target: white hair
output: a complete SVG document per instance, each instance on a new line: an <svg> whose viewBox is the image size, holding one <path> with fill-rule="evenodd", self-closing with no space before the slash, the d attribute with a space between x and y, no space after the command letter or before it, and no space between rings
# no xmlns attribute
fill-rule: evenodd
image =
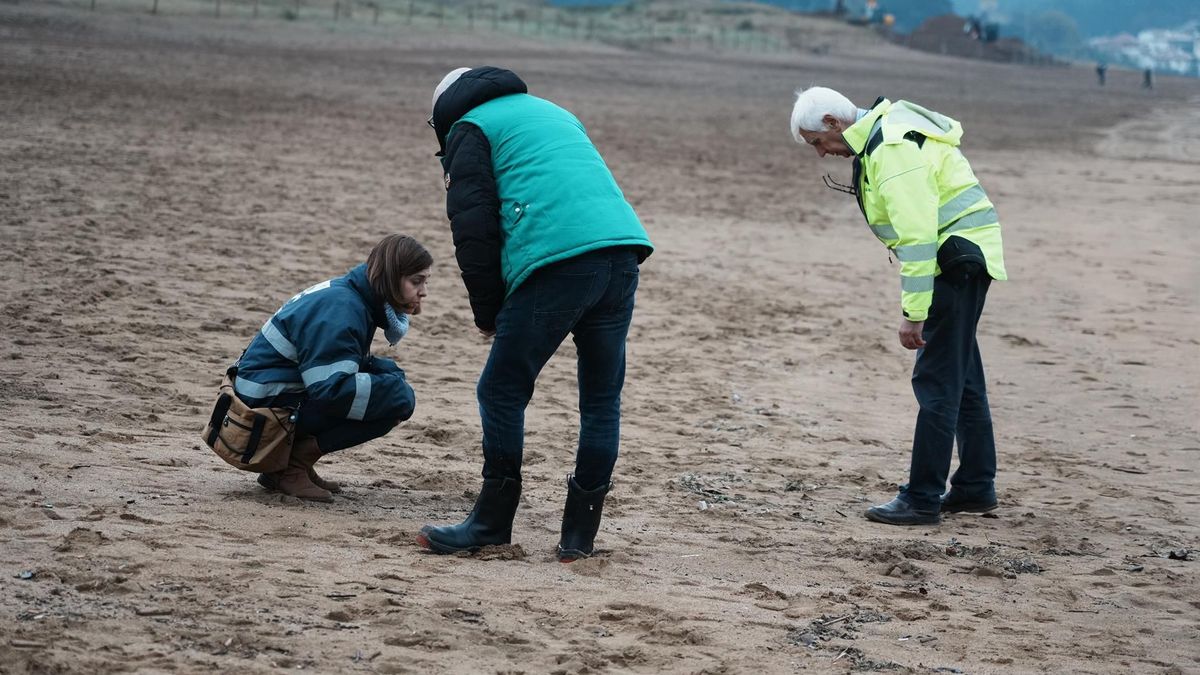
<svg viewBox="0 0 1200 675"><path fill-rule="evenodd" d="M435 107L438 99L452 84L458 80L461 75L471 70L471 68L461 67L453 70L446 74L436 87L433 94L431 108Z"/></svg>
<svg viewBox="0 0 1200 675"><path fill-rule="evenodd" d="M857 108L846 96L830 88L815 86L797 93L797 98L791 116L790 126L793 137L797 143L804 143L799 131L826 131L830 129L823 119L827 114L848 124L853 123L857 116Z"/></svg>

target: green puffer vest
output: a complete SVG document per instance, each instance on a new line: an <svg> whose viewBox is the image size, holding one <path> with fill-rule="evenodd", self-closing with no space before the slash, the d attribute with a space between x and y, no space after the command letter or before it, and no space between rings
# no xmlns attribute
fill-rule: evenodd
<svg viewBox="0 0 1200 675"><path fill-rule="evenodd" d="M481 129L491 146L493 168L500 204L500 222L504 239L501 255L502 271L509 296L537 269L593 250L617 246L644 246L643 258L654 250L645 230L576 116L548 101L526 94L513 94L494 99L474 108L451 127L448 138L459 124L468 123Z"/></svg>

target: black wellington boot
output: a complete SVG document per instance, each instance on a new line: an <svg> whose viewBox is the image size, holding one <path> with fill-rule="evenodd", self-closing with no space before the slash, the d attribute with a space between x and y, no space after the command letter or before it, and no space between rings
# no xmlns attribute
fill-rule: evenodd
<svg viewBox="0 0 1200 675"><path fill-rule="evenodd" d="M463 551L477 551L484 546L510 544L512 525L521 492L521 480L508 478L484 479L480 493L470 514L461 524L444 526L425 525L416 537L417 543L422 547L437 553L453 553Z"/></svg>
<svg viewBox="0 0 1200 675"><path fill-rule="evenodd" d="M568 476L568 493L563 516L560 542L557 547L557 554L560 562L569 562L592 555L594 539L600 524L604 500L612 486L611 482L589 491L583 490L572 476Z"/></svg>

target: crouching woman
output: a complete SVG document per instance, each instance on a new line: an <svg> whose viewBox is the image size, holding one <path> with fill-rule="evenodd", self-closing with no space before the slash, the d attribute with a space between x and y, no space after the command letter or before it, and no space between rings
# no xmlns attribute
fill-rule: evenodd
<svg viewBox="0 0 1200 675"><path fill-rule="evenodd" d="M410 316L420 314L433 257L412 237L389 234L374 247L367 260L344 275L315 285L290 298L261 328L230 372L233 392L247 408L278 410L291 424L291 451L285 469L259 475L259 484L299 498L328 502L341 487L320 477L313 467L323 456L382 436L413 414L416 399L404 373L392 360L371 355L370 349L377 328L382 328L389 343L394 346L407 333Z"/></svg>

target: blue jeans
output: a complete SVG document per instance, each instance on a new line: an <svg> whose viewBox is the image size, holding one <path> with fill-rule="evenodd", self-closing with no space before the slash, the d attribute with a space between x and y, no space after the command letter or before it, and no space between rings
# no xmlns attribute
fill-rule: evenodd
<svg viewBox="0 0 1200 675"><path fill-rule="evenodd" d="M580 425L575 471L576 482L587 491L610 481L619 448L620 398L625 372L625 343L632 316L638 280L638 259L633 249L621 247L593 251L538 269L506 299L498 315L493 346L476 388L483 431L484 478L519 478L523 456L525 410L533 394L538 374L569 333L577 346Z"/></svg>
<svg viewBox="0 0 1200 675"><path fill-rule="evenodd" d="M966 263L940 274L935 280L933 300L923 331L926 346L918 351L912 378L912 386L920 407L915 428L909 483L901 488L901 496L916 508L937 510L945 487L956 440L959 454L959 467L950 481L955 493L966 498L986 499L993 496L997 461L995 443L982 362L976 338L976 331L991 280L983 266L975 263Z"/></svg>

